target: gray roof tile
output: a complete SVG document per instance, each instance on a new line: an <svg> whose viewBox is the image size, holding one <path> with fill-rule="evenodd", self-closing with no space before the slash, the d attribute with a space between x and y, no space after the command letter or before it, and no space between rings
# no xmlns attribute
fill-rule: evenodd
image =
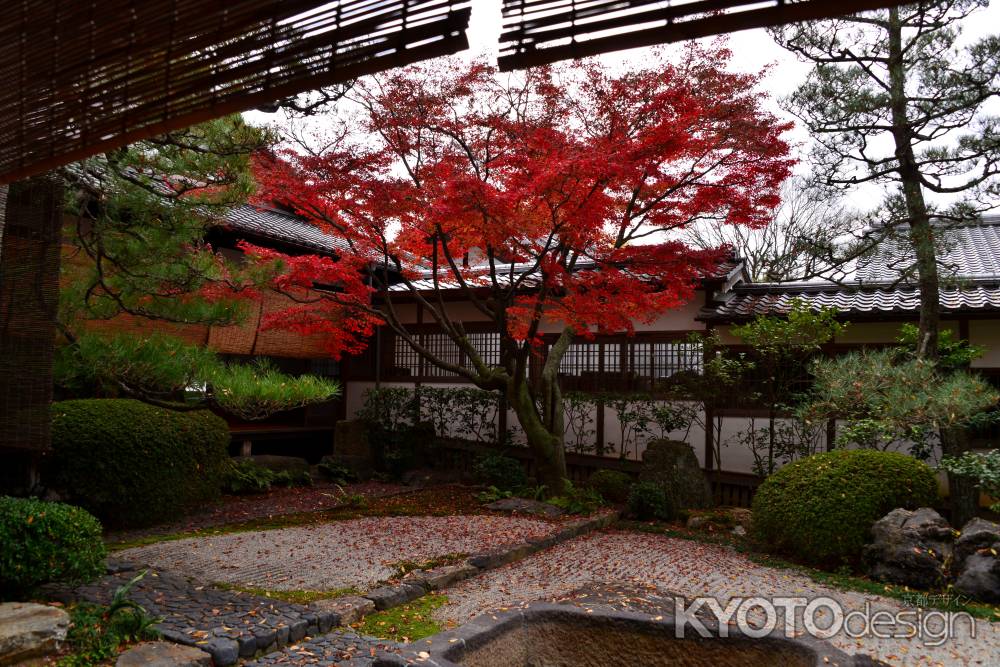
<svg viewBox="0 0 1000 667"><path fill-rule="evenodd" d="M247 233L304 247L308 249L321 251L328 254L336 254L343 251L347 246L345 241L294 215L280 210L249 205L243 205L228 212L220 225L234 231Z"/></svg>
<svg viewBox="0 0 1000 667"><path fill-rule="evenodd" d="M853 282L846 283L820 282L753 284L736 285L719 303L702 309L699 320L720 322L747 320L759 315L778 315L787 313L796 298L813 308L834 307L846 317L876 317L880 315L916 315L920 309L919 289L911 282L902 280L898 269L910 263L905 242L886 242L873 257L869 258L859 267ZM989 216L979 224L954 227L945 230L940 259L943 275L950 284L941 288L941 305L944 312L1000 311L1000 216Z"/></svg>

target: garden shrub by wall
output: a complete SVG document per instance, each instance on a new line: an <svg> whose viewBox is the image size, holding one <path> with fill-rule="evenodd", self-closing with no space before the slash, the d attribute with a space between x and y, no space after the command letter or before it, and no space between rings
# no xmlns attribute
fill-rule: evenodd
<svg viewBox="0 0 1000 667"><path fill-rule="evenodd" d="M90 399L59 402L53 405L53 480L72 500L96 515L107 524L122 527L141 526L175 518L189 507L218 497L227 463L228 427L223 419L207 411L177 412L126 399Z"/></svg>
<svg viewBox="0 0 1000 667"><path fill-rule="evenodd" d="M864 543L869 541L872 524L894 508L911 508L935 505L937 498L937 483L932 469L924 463L904 454L865 449L840 450L814 455L785 466L772 475L759 487L753 502L752 536L772 549L813 565L828 567L858 564Z"/></svg>
<svg viewBox="0 0 1000 667"><path fill-rule="evenodd" d="M628 499L633 482L632 478L628 474L619 471L602 469L596 471L589 477L588 484L594 489L606 500L612 503L619 504L625 503Z"/></svg>
<svg viewBox="0 0 1000 667"><path fill-rule="evenodd" d="M95 517L79 507L33 499L0 497L0 600L22 599L42 584L53 582L75 583L89 580L101 574L106 553L100 524Z"/></svg>

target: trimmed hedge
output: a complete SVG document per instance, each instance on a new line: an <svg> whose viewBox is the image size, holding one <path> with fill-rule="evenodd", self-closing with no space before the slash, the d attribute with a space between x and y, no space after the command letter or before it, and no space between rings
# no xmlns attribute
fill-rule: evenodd
<svg viewBox="0 0 1000 667"><path fill-rule="evenodd" d="M78 583L92 579L103 572L106 553L100 524L95 517L79 507L34 499L0 497L0 600L22 599L40 585L52 582Z"/></svg>
<svg viewBox="0 0 1000 667"><path fill-rule="evenodd" d="M870 533L873 523L894 509L933 506L937 499L937 483L932 469L924 463L904 454L866 449L844 449L810 456L783 467L767 479L758 489L753 502L752 535L773 550L791 555L801 561L822 567L855 565L860 561L863 546L872 539Z"/></svg>
<svg viewBox="0 0 1000 667"><path fill-rule="evenodd" d="M193 505L218 498L228 461L229 428L224 420L208 411L178 412L156 407L131 399L91 399L59 402L53 405L53 480L73 501L96 515L107 524L122 527L142 526L176 518Z"/></svg>
<svg viewBox="0 0 1000 667"><path fill-rule="evenodd" d="M627 502L633 482L632 478L624 472L612 470L602 469L591 474L588 480L588 485L599 493L606 500L615 504L622 504Z"/></svg>

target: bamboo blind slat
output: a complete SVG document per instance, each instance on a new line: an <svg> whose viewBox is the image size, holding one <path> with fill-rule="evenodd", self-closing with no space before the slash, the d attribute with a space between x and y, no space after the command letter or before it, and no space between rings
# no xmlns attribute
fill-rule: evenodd
<svg viewBox="0 0 1000 667"><path fill-rule="evenodd" d="M774 26L788 23L828 18L903 4L906 0L842 0L835 2L815 0L503 0L504 27L501 36L501 54L498 61L501 70L507 71L619 50L698 38L748 29Z"/></svg>
<svg viewBox="0 0 1000 667"><path fill-rule="evenodd" d="M0 184L17 180L133 141L379 71L467 49L468 0L162 0L15 0L0 17L0 73L6 85L0 91Z"/></svg>

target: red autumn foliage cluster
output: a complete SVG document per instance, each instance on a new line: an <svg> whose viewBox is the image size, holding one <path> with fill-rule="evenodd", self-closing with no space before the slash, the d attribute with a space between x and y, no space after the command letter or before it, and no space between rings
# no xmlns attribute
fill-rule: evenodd
<svg viewBox="0 0 1000 667"><path fill-rule="evenodd" d="M723 252L694 250L671 238L673 232L711 218L738 225L761 226L768 222L792 163L782 133L789 128L764 109L757 76L729 72L727 49L689 47L672 62L657 53L632 70L614 72L591 60L507 76L484 64L444 61L394 71L360 81L352 91L350 107L331 119L323 149L283 149L261 173L261 199L283 203L344 241L339 262L311 256L290 257L249 245L246 250L266 261L284 261L285 270L274 286L299 299L300 304L271 318L270 325L329 336L331 353L356 352L380 321L405 331L384 288L394 280L447 332L461 331L426 287L457 289L520 350L538 342L543 322L572 328L579 335L631 331L635 321L648 321L691 298L699 276L715 267ZM318 284L336 288L319 296L305 291ZM413 282L424 278L422 293Z"/></svg>

